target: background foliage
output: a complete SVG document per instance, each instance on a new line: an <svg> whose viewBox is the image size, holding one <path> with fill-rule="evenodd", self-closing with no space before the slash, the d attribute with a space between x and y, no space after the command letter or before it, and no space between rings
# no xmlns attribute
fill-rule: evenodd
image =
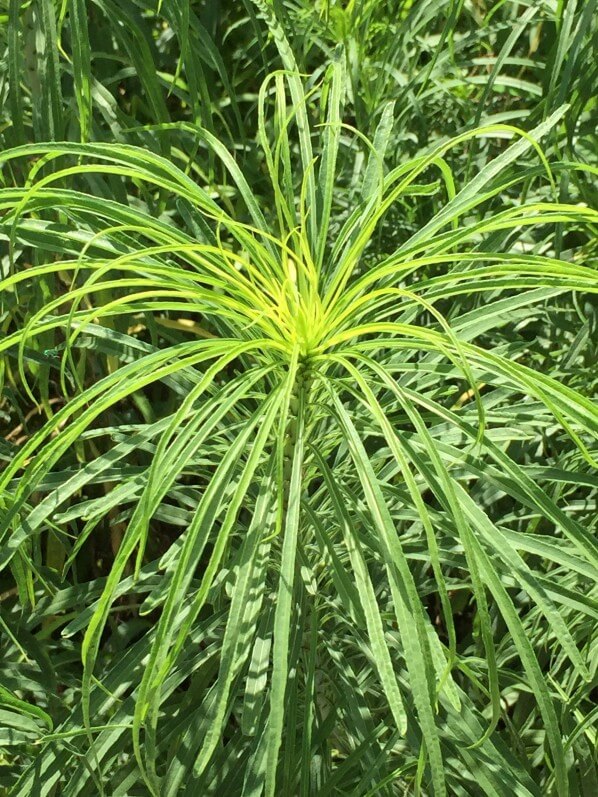
<svg viewBox="0 0 598 797"><path fill-rule="evenodd" d="M198 3L193 0L3 0L0 4L0 251L1 255L0 542L0 793L20 795L400 795L595 795L598 791L596 755L596 472L598 319L595 241L596 2L399 1Z"/></svg>

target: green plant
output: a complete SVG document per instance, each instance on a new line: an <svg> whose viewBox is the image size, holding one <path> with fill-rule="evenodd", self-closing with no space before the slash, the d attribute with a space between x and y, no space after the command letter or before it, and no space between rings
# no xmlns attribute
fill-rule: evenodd
<svg viewBox="0 0 598 797"><path fill-rule="evenodd" d="M494 794L580 793L582 778L597 778L591 759L590 643L595 607L587 591L596 580L596 546L583 522L561 506L563 497L591 490L592 443L598 429L597 410L583 394L526 364L526 349L504 330L550 298L597 291L596 273L576 254L567 261L550 255L550 236L520 247L538 225L584 229L596 216L585 207L550 201L551 172L536 142L563 118L561 109L529 134L498 124L467 132L385 173L378 154L391 131L389 105L340 226L334 214L338 151L347 141L341 118L347 80L340 60L329 66L322 95L322 125L312 131L303 86L281 33L279 41L287 72L273 74L261 90L259 136L271 183L274 213L269 219L231 155L209 131L188 127L221 159L247 209L248 222L232 217L202 188L162 156L119 144L33 144L4 152L3 162L35 157L25 188L3 188L0 199L14 264L1 289L14 318L29 284L46 284L45 297L0 344L36 404L31 375L49 374L66 399L58 411L45 399L46 422L16 450L2 473L2 566L10 565L31 628L42 622L43 638L69 662L66 696L52 695L44 650L5 615L7 661L24 654L34 704L7 692L25 742L55 715L60 727L43 734L13 793L28 794L43 775L42 793L210 793L224 789L231 794L395 794L396 784L418 783L425 793ZM117 176L178 199L194 235L129 204L60 186L91 174ZM432 195L446 198L441 208L391 254L377 261L371 245L398 201L415 203ZM514 142L457 191L443 156L478 135L514 135ZM79 577L79 553L109 528L115 553L104 578ZM531 180L546 197L484 213L505 191ZM533 441L544 438L559 446L562 468L533 456ZM64 583L39 558L42 539L70 580ZM22 262L22 247L39 253L36 266ZM119 410L125 400L139 408L131 420ZM67 643L51 640L59 627ZM535 149L537 163L522 165Z"/></svg>

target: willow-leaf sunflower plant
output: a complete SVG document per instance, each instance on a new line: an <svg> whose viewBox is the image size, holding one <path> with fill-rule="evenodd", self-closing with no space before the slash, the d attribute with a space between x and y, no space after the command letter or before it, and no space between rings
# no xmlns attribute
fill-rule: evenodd
<svg viewBox="0 0 598 797"><path fill-rule="evenodd" d="M519 340L500 331L553 298L597 291L596 272L577 255L559 260L531 231L586 227L597 220L587 207L552 200L551 171L538 142L563 118L563 108L530 132L494 123L443 142L387 172L380 154L392 133L392 104L386 108L372 144L342 121L346 79L341 61L334 61L319 88L306 95L302 78L290 69L270 75L260 93L259 138L271 193L255 193L231 154L207 130L192 130L229 171L232 188L222 197L153 152L119 144L31 144L3 152L4 169L15 160L31 164L26 186L1 189L2 230L12 258L0 287L11 319L0 345L8 379L18 379L48 419L15 450L1 473L0 563L12 570L23 606L36 623L50 622L82 662L70 677L75 699L36 697L58 726L42 736L13 793L106 793L283 795L300 794L395 794L411 784L423 794L566 794L579 788L578 763L587 744L592 608L584 596L596 578L596 545L585 525L559 503L565 489L585 489L593 466L598 414L588 398L533 366ZM455 186L446 156L482 136L510 138L502 153L465 185ZM395 207L427 202L432 193L439 198L429 219L382 256L377 246ZM84 589L77 565L91 540L111 528L113 553L104 574ZM549 434L567 451L567 468L545 468L512 455ZM63 549L62 579L50 577L39 541L49 539ZM81 188L120 180L128 187L129 199L120 201ZM63 398L58 409L36 393L43 372ZM339 175L355 152L360 153L349 195ZM168 198L164 214L147 210L152 195ZM32 284L43 286L26 309L17 304ZM133 617L138 629L117 645L114 640ZM499 205L523 186L530 198Z"/></svg>

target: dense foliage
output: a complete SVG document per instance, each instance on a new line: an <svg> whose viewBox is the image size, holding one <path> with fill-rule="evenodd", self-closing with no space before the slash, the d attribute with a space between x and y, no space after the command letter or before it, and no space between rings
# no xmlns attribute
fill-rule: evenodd
<svg viewBox="0 0 598 797"><path fill-rule="evenodd" d="M249 0L221 3L197 0L0 0L0 380L0 794L58 797L392 795L595 796L598 792L596 749L597 623L598 311L595 242L596 1L592 0L390 0Z"/></svg>

